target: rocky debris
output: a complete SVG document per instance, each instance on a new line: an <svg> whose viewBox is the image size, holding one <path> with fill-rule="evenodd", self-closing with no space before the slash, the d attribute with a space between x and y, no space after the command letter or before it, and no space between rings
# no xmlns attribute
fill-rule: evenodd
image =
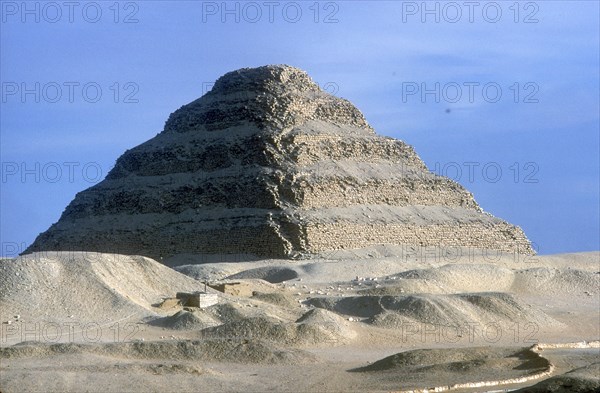
<svg viewBox="0 0 600 393"><path fill-rule="evenodd" d="M513 295L504 293L484 292L480 293L466 293L450 295L436 295L423 293L415 295L402 295L330 297L325 296L308 299L306 304L348 316L348 321L364 321L376 326L391 329L401 329L418 324L426 324L442 327L452 327L461 330L466 330L469 325L481 328L494 323L510 325L517 321L526 318L527 322L545 326L562 327L561 323L555 320L536 307L532 307Z"/></svg>
<svg viewBox="0 0 600 393"><path fill-rule="evenodd" d="M342 344L346 340L355 336L354 332L345 326L344 321L338 316L323 310L311 314L312 309L294 323L286 322L264 315L244 318L217 326L205 329L200 332L201 336L206 339L230 339L271 342L276 344L289 346L323 344Z"/></svg>
<svg viewBox="0 0 600 393"><path fill-rule="evenodd" d="M298 278L298 273L294 270L290 268L280 267L262 267L260 268L252 269L239 273L229 276L228 279L246 279L250 278L261 279L271 283L279 283Z"/></svg>
<svg viewBox="0 0 600 393"><path fill-rule="evenodd" d="M554 367L548 360L529 348L520 349L508 347L474 347L470 348L434 349L420 349L403 352L385 358L363 367L350 370L351 372L368 373L376 374L380 380L387 380L401 374L403 392L450 391L460 389L508 385L516 383L521 383L546 377L552 373ZM423 387L423 380L428 382L427 388Z"/></svg>
<svg viewBox="0 0 600 393"><path fill-rule="evenodd" d="M223 293L235 296L239 296L248 297L252 295L252 287L248 283L240 282L223 282L221 283L208 283L208 286Z"/></svg>
<svg viewBox="0 0 600 393"><path fill-rule="evenodd" d="M586 366L577 368L563 374L553 376L534 385L523 389L515 390L515 392L530 393L555 392L577 392L581 393L588 392L596 392L600 391L600 361Z"/></svg>
<svg viewBox="0 0 600 393"><path fill-rule="evenodd" d="M520 228L482 212L471 194L456 182L430 172L411 146L399 140L375 134L360 111L349 102L322 91L304 71L287 65L239 69L219 78L210 92L171 114L162 132L150 140L125 152L117 161L105 180L78 194L65 210L59 220L37 238L25 253L46 250L84 250L148 256L160 261L181 254L259 255L267 257L302 258L325 251L364 248L382 244L406 244L420 246L463 246L529 254L533 253L530 243ZM289 280L291 276L282 273L281 279Z"/></svg>
<svg viewBox="0 0 600 393"><path fill-rule="evenodd" d="M173 298L167 298L157 305L158 308L166 310L174 308L183 306L181 299Z"/></svg>
<svg viewBox="0 0 600 393"><path fill-rule="evenodd" d="M253 295L252 298L264 302L270 303L280 307L289 308L293 308L297 307L297 305L292 297L284 293L277 292L267 293L262 292L258 291L253 291Z"/></svg>
<svg viewBox="0 0 600 393"><path fill-rule="evenodd" d="M175 330L201 330L210 327L216 326L220 323L209 314L201 312L190 312L182 310L169 317L159 318L150 322L148 324Z"/></svg>
<svg viewBox="0 0 600 393"><path fill-rule="evenodd" d="M5 359L49 356L55 354L94 354L104 356L113 356L121 358L138 359L173 359L203 361L226 361L238 363L261 364L293 364L312 363L318 361L316 356L302 350L276 347L272 342L264 342L259 340L249 341L242 339L213 339L204 339L202 340L184 340L141 342L133 342L102 344L80 344L76 343L58 344L30 343L7 347L0 347L0 356Z"/></svg>

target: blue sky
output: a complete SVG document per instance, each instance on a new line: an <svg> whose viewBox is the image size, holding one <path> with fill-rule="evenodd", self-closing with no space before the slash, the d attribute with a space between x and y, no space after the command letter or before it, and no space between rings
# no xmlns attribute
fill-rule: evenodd
<svg viewBox="0 0 600 393"><path fill-rule="evenodd" d="M27 2L1 1L0 73L2 88L0 123L0 148L2 164L0 226L2 255L15 255L52 224L77 193L101 180L124 151L160 133L169 113L202 95L207 85L230 70L267 64L290 64L306 70L318 84L357 105L378 133L398 138L414 146L429 168L453 178L470 190L484 209L522 227L542 254L600 250L599 160L599 2L591 1L477 2L470 8L463 2L351 1L261 2L218 2L167 1L95 2Z"/></svg>

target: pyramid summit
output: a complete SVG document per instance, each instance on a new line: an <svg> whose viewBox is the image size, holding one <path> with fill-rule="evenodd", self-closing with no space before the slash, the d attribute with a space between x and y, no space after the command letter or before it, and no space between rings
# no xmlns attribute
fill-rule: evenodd
<svg viewBox="0 0 600 393"><path fill-rule="evenodd" d="M301 69L285 66L267 66L255 68L246 68L227 73L216 81L211 91L199 99L179 109L170 116L165 126L165 132L213 131L249 122L262 128L279 130L304 123L309 120L317 120L355 126L371 130L361 112L348 101L326 93Z"/></svg>
<svg viewBox="0 0 600 393"><path fill-rule="evenodd" d="M79 250L143 255L155 258L167 258L180 254L252 254L264 257L289 257L332 250L365 248L381 244L426 246L463 246L533 254L530 243L520 228L483 212L469 192L456 182L430 172L411 146L399 140L377 135L357 108L348 101L323 92L304 71L284 65L241 69L223 75L204 96L180 108L170 115L162 132L148 141L125 152L103 181L77 194L56 223L38 237L25 253L47 250Z"/></svg>

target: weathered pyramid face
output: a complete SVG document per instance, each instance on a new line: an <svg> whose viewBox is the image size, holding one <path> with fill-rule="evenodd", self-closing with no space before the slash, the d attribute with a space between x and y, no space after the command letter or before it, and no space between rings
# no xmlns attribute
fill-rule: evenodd
<svg viewBox="0 0 600 393"><path fill-rule="evenodd" d="M531 253L531 246L521 229L481 211L471 194L454 181L431 173L411 147L401 141L376 135L359 110L349 102L323 92L304 71L288 66L266 66L231 72L219 78L210 92L171 114L163 131L154 138L124 153L104 181L78 194L65 210L59 221L38 237L27 252L46 250L83 250L144 255L159 259L179 254L253 254L269 257L286 257L329 250L362 248L380 244L401 244L421 246L462 246Z"/></svg>

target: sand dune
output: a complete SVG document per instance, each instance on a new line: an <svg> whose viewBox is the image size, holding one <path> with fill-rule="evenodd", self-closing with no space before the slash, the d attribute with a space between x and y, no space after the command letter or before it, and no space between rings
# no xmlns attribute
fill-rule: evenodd
<svg viewBox="0 0 600 393"><path fill-rule="evenodd" d="M312 298L307 302L311 305L339 313L367 319L371 323L381 327L394 328L400 328L403 324L424 323L436 325L464 327L470 324L485 325L491 323L513 324L517 320L557 328L563 326L541 311L520 301L513 296L503 293L484 292L453 295L434 295L428 294L397 296L366 296L335 298Z"/></svg>
<svg viewBox="0 0 600 393"><path fill-rule="evenodd" d="M43 318L45 322L61 321L95 322L112 321L133 316L139 318L156 315L157 310L151 306L166 297L173 297L177 291L190 291L204 289L200 283L153 260L145 257L110 254L67 252L50 253L45 252L26 255L10 260L5 260L0 263L0 306L1 319L4 323L15 315L20 315L22 320L31 321Z"/></svg>

